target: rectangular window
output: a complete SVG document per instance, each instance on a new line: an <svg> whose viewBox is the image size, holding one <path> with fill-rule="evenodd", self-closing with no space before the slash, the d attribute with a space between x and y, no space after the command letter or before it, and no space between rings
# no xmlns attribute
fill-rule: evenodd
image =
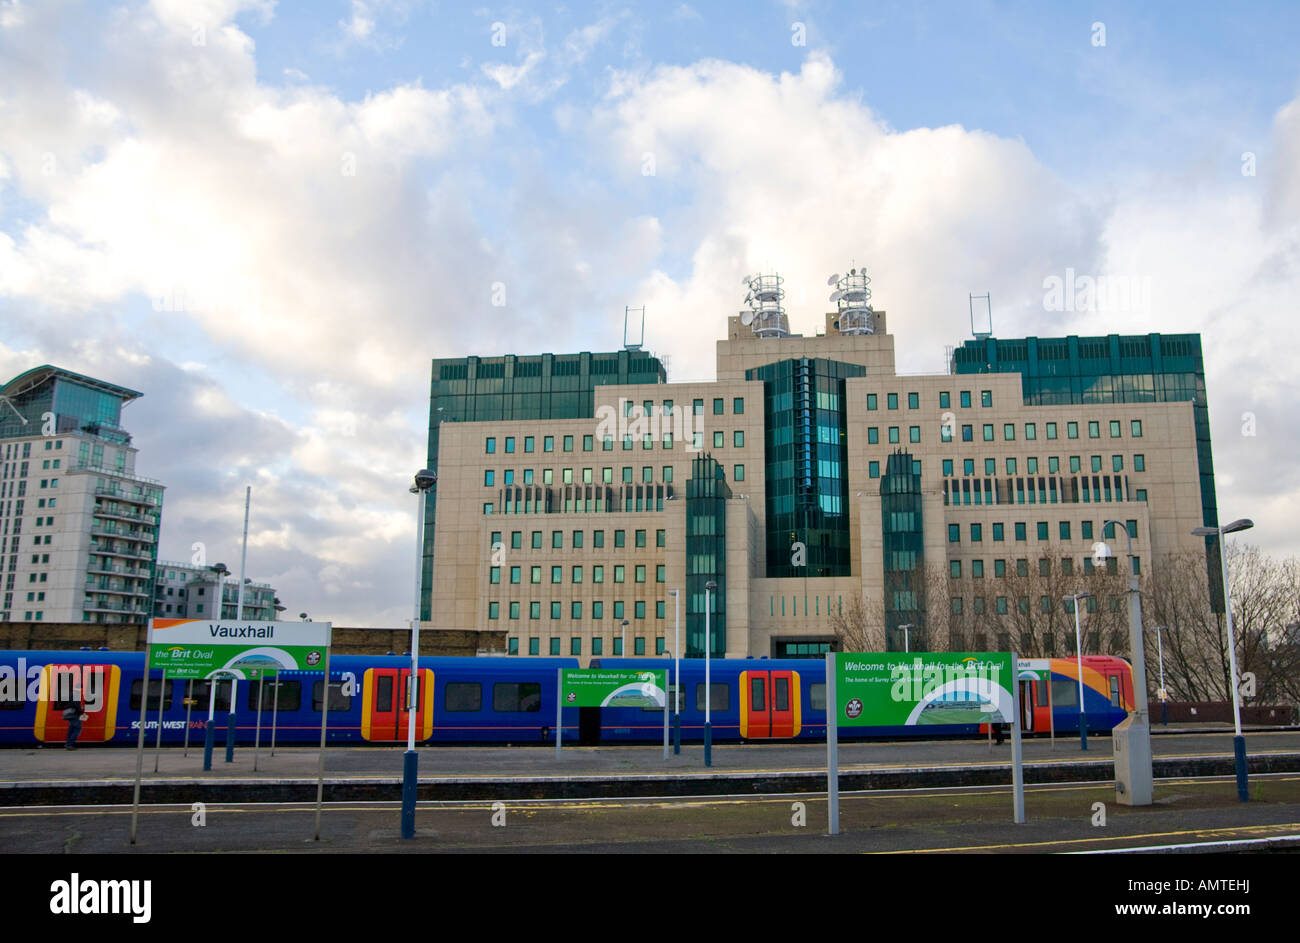
<svg viewBox="0 0 1300 943"><path fill-rule="evenodd" d="M1046 425L1046 439L1053 440L1057 439L1057 422L1048 422Z"/></svg>
<svg viewBox="0 0 1300 943"><path fill-rule="evenodd" d="M1142 437L1142 421L1139 419L1131 420L1131 437Z"/></svg>
<svg viewBox="0 0 1300 943"><path fill-rule="evenodd" d="M1088 421L1088 432L1089 438L1100 438L1099 425L1099 421Z"/></svg>
<svg viewBox="0 0 1300 943"><path fill-rule="evenodd" d="M736 415L740 415L744 414L744 400L740 397L733 398L733 413Z"/></svg>
<svg viewBox="0 0 1300 943"><path fill-rule="evenodd" d="M505 453L515 453L515 437L505 437Z"/></svg>
<svg viewBox="0 0 1300 943"><path fill-rule="evenodd" d="M493 711L498 712L541 712L541 684L534 682L498 682L493 685ZM537 639L530 639L530 654L536 654ZM558 639L552 639L552 647L558 656Z"/></svg>
<svg viewBox="0 0 1300 943"><path fill-rule="evenodd" d="M950 577L954 579L961 579L961 560L954 560L950 562Z"/></svg>
<svg viewBox="0 0 1300 943"><path fill-rule="evenodd" d="M535 439L531 435L524 438L524 453L531 453L535 451Z"/></svg>
<svg viewBox="0 0 1300 943"><path fill-rule="evenodd" d="M625 531L620 529L614 531L614 544L615 548L623 548L625 545Z"/></svg>
<svg viewBox="0 0 1300 943"><path fill-rule="evenodd" d="M1116 454L1112 456L1112 468L1113 472L1123 472L1123 455Z"/></svg>
<svg viewBox="0 0 1300 943"><path fill-rule="evenodd" d="M1121 423L1117 420L1111 420L1109 423L1109 434L1111 438L1121 437Z"/></svg>
<svg viewBox="0 0 1300 943"><path fill-rule="evenodd" d="M733 446L739 448L744 446L744 434L743 430L738 430L733 432Z"/></svg>
<svg viewBox="0 0 1300 943"><path fill-rule="evenodd" d="M579 530L572 531L571 540L572 548L579 549L583 547L583 531Z"/></svg>
<svg viewBox="0 0 1300 943"><path fill-rule="evenodd" d="M909 426L909 441L912 443L919 443L921 440L921 431L919 426Z"/></svg>
<svg viewBox="0 0 1300 943"><path fill-rule="evenodd" d="M996 474L996 461L992 458L986 458L984 464L984 474L987 476L992 476Z"/></svg>
<svg viewBox="0 0 1300 943"><path fill-rule="evenodd" d="M583 452L589 452L594 450L594 437L591 435L584 435L583 440Z"/></svg>
<svg viewBox="0 0 1300 943"><path fill-rule="evenodd" d="M496 450L496 441L495 437L487 437L485 441L485 452L488 454L494 454Z"/></svg>
<svg viewBox="0 0 1300 943"><path fill-rule="evenodd" d="M1037 522L1037 540L1044 541L1048 539L1048 526L1047 522Z"/></svg>
<svg viewBox="0 0 1300 943"><path fill-rule="evenodd" d="M953 461L950 459L944 459L942 462L942 472L943 476L952 476L953 472Z"/></svg>
<svg viewBox="0 0 1300 943"><path fill-rule="evenodd" d="M1004 578L1006 574L1006 561L1003 559L995 559L994 576L997 578Z"/></svg>
<svg viewBox="0 0 1300 943"><path fill-rule="evenodd" d="M576 620L581 620L582 616L582 602L578 601L573 601L571 604L571 619Z"/></svg>
<svg viewBox="0 0 1300 943"><path fill-rule="evenodd" d="M557 620L561 618L562 608L562 604L557 601L552 601L550 608L550 618L553 620ZM559 654L558 650L554 650L552 654Z"/></svg>
<svg viewBox="0 0 1300 943"><path fill-rule="evenodd" d="M1004 524L996 522L992 524L993 541L1004 541Z"/></svg>
<svg viewBox="0 0 1300 943"><path fill-rule="evenodd" d="M603 548L605 544L604 537L604 530L595 530L593 533L593 548Z"/></svg>
<svg viewBox="0 0 1300 943"><path fill-rule="evenodd" d="M550 453L554 451L554 436L545 436L543 440L543 452Z"/></svg>
<svg viewBox="0 0 1300 943"><path fill-rule="evenodd" d="M722 712L729 710L729 703L730 685L726 683L720 683L715 681L709 687L708 692L711 711ZM697 682L695 693L696 711L703 712L705 708L705 685Z"/></svg>
<svg viewBox="0 0 1300 943"><path fill-rule="evenodd" d="M328 711L331 713L350 712L352 696L343 693L344 681L340 680L336 681L332 680L329 682L328 701ZM312 694L312 712L321 712L324 695L324 680L318 680L313 683ZM198 682L195 686L195 694L198 695ZM200 703L204 703L204 699L200 698ZM385 679L391 681L391 676Z"/></svg>
<svg viewBox="0 0 1300 943"><path fill-rule="evenodd" d="M1067 439L1077 439L1079 436L1078 425L1077 421L1071 421L1067 423Z"/></svg>
<svg viewBox="0 0 1300 943"><path fill-rule="evenodd" d="M873 411L877 409L877 394L871 393L867 395L867 408L869 411Z"/></svg>
<svg viewBox="0 0 1300 943"><path fill-rule="evenodd" d="M533 549L541 549L542 545L542 531L533 531L531 534L531 545Z"/></svg>
<svg viewBox="0 0 1300 943"><path fill-rule="evenodd" d="M480 682L447 682L444 688L444 700L443 709L448 712L479 712L482 708L482 687Z"/></svg>
<svg viewBox="0 0 1300 943"><path fill-rule="evenodd" d="M872 426L867 429L868 435L868 444L878 444L878 427Z"/></svg>
<svg viewBox="0 0 1300 943"><path fill-rule="evenodd" d="M994 441L994 424L983 424L983 440L987 442Z"/></svg>
<svg viewBox="0 0 1300 943"><path fill-rule="evenodd" d="M1004 423L1004 441L1014 441L1016 437L1015 432L1015 423Z"/></svg>
<svg viewBox="0 0 1300 943"><path fill-rule="evenodd" d="M562 549L563 545L562 536L562 531L554 530L552 533L552 541L551 545L553 549Z"/></svg>
<svg viewBox="0 0 1300 943"><path fill-rule="evenodd" d="M880 477L879 465L879 461L869 461L869 478L875 479Z"/></svg>
<svg viewBox="0 0 1300 943"><path fill-rule="evenodd" d="M977 559L972 561L971 567L973 579L982 579L984 576L984 567L983 560Z"/></svg>
<svg viewBox="0 0 1300 943"><path fill-rule="evenodd" d="M713 398L713 415L724 415L724 398Z"/></svg>
<svg viewBox="0 0 1300 943"><path fill-rule="evenodd" d="M963 471L964 475L974 475L974 459L965 459L963 462Z"/></svg>
<svg viewBox="0 0 1300 943"><path fill-rule="evenodd" d="M614 565L614 583L623 583L625 574L625 565Z"/></svg>
<svg viewBox="0 0 1300 943"><path fill-rule="evenodd" d="M1134 470L1138 472L1145 472L1145 456L1142 454L1136 454L1133 456L1134 464Z"/></svg>
<svg viewBox="0 0 1300 943"><path fill-rule="evenodd" d="M969 424L963 424L961 428L962 442L969 442L973 441L973 426Z"/></svg>
<svg viewBox="0 0 1300 943"><path fill-rule="evenodd" d="M603 583L603 577L604 565L592 565L592 579L593 583Z"/></svg>
<svg viewBox="0 0 1300 943"><path fill-rule="evenodd" d="M741 482L745 480L745 472L744 465L739 464L733 466L733 481L737 482Z"/></svg>
<svg viewBox="0 0 1300 943"><path fill-rule="evenodd" d="M713 444L714 448L724 448L724 433L721 431L715 431L713 434Z"/></svg>
<svg viewBox="0 0 1300 943"><path fill-rule="evenodd" d="M635 565L634 578L636 583L646 583L646 565Z"/></svg>
<svg viewBox="0 0 1300 943"><path fill-rule="evenodd" d="M982 542L982 525L978 523L972 523L970 526L970 538L971 542Z"/></svg>
<svg viewBox="0 0 1300 943"><path fill-rule="evenodd" d="M908 409L919 409L919 393L911 392L908 395Z"/></svg>
<svg viewBox="0 0 1300 943"><path fill-rule="evenodd" d="M948 538L950 543L960 543L960 524L950 524L948 527Z"/></svg>
<svg viewBox="0 0 1300 943"><path fill-rule="evenodd" d="M971 408L971 391L960 391L960 408Z"/></svg>
<svg viewBox="0 0 1300 943"><path fill-rule="evenodd" d="M1036 440L1036 423L1025 423L1025 440Z"/></svg>
<svg viewBox="0 0 1300 943"><path fill-rule="evenodd" d="M898 410L898 393L887 393L887 409L892 410Z"/></svg>
<svg viewBox="0 0 1300 943"><path fill-rule="evenodd" d="M1101 455L1093 455L1091 458L1091 468L1092 472L1097 473L1101 471L1102 465Z"/></svg>
<svg viewBox="0 0 1300 943"><path fill-rule="evenodd" d="M1017 475L1017 461L1014 457L1005 459L1006 475Z"/></svg>
<svg viewBox="0 0 1300 943"><path fill-rule="evenodd" d="M551 584L558 584L562 583L562 566L556 565L551 566Z"/></svg>
<svg viewBox="0 0 1300 943"><path fill-rule="evenodd" d="M1067 541L1071 539L1071 526L1069 521L1061 521L1059 524L1059 538L1064 541Z"/></svg>
<svg viewBox="0 0 1300 943"><path fill-rule="evenodd" d="M892 444L898 444L900 441L899 435L900 437L899 427L891 426L888 429L888 441Z"/></svg>
<svg viewBox="0 0 1300 943"><path fill-rule="evenodd" d="M981 393L981 407L992 407L992 396L991 391L983 390Z"/></svg>
<svg viewBox="0 0 1300 943"><path fill-rule="evenodd" d="M1025 522L1017 522L1014 526L1015 541L1027 541L1027 528Z"/></svg>

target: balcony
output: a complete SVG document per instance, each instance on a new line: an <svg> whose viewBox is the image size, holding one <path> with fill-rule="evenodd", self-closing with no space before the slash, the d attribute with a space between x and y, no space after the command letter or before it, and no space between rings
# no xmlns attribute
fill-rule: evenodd
<svg viewBox="0 0 1300 943"><path fill-rule="evenodd" d="M156 526L159 518L156 513L124 510L123 509L109 510L97 504L92 513L97 517L102 517L128 521Z"/></svg>

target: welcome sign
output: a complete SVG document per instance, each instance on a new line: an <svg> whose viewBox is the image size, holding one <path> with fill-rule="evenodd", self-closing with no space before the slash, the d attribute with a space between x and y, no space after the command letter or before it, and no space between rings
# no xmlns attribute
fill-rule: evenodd
<svg viewBox="0 0 1300 943"><path fill-rule="evenodd" d="M284 670L322 670L330 636L331 622L252 622L240 620L220 620L155 619L149 639L149 668L164 668L168 676L178 679L220 677L254 678L265 672Z"/></svg>
<svg viewBox="0 0 1300 943"><path fill-rule="evenodd" d="M1006 723L1014 716L1012 686L1014 682L1011 653L834 653L837 723L841 726L902 726L943 724Z"/></svg>

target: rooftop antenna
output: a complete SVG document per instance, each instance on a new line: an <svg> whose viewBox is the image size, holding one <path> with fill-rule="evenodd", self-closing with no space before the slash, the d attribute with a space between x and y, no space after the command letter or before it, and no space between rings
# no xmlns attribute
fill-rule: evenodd
<svg viewBox="0 0 1300 943"><path fill-rule="evenodd" d="M863 268L853 267L846 275L832 274L826 283L837 288L828 299L837 305L838 315L837 326L841 335L873 335L876 328L876 316L870 301L872 294L869 284L871 280Z"/></svg>
<svg viewBox="0 0 1300 943"><path fill-rule="evenodd" d="M628 350L640 350L643 346L644 341L645 319L645 307L644 305L639 308L634 308L629 306L625 306L624 340L623 343L624 348ZM629 318L632 311L639 311L641 318L640 338L634 343L629 342L628 337Z"/></svg>
<svg viewBox="0 0 1300 943"><path fill-rule="evenodd" d="M989 292L982 295L968 295L970 309L971 325L972 334L975 339L981 340L992 336L991 300ZM982 299L984 303L982 323L988 328L982 331L976 327L976 316L974 308L974 301Z"/></svg>
<svg viewBox="0 0 1300 943"><path fill-rule="evenodd" d="M749 311L742 311L740 318L742 324L749 327L757 337L781 337L790 336L788 318L781 303L784 297L783 279L779 274L767 275L757 273L743 277L742 283L749 289L744 301L749 307Z"/></svg>

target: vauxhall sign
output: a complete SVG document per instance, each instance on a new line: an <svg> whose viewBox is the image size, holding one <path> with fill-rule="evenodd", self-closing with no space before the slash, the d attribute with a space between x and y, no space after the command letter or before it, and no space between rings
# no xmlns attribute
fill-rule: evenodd
<svg viewBox="0 0 1300 943"><path fill-rule="evenodd" d="M180 679L215 677L257 678L262 670L320 670L329 642L330 624L321 622L267 622L155 619L149 643L149 667L165 669L167 676Z"/></svg>

